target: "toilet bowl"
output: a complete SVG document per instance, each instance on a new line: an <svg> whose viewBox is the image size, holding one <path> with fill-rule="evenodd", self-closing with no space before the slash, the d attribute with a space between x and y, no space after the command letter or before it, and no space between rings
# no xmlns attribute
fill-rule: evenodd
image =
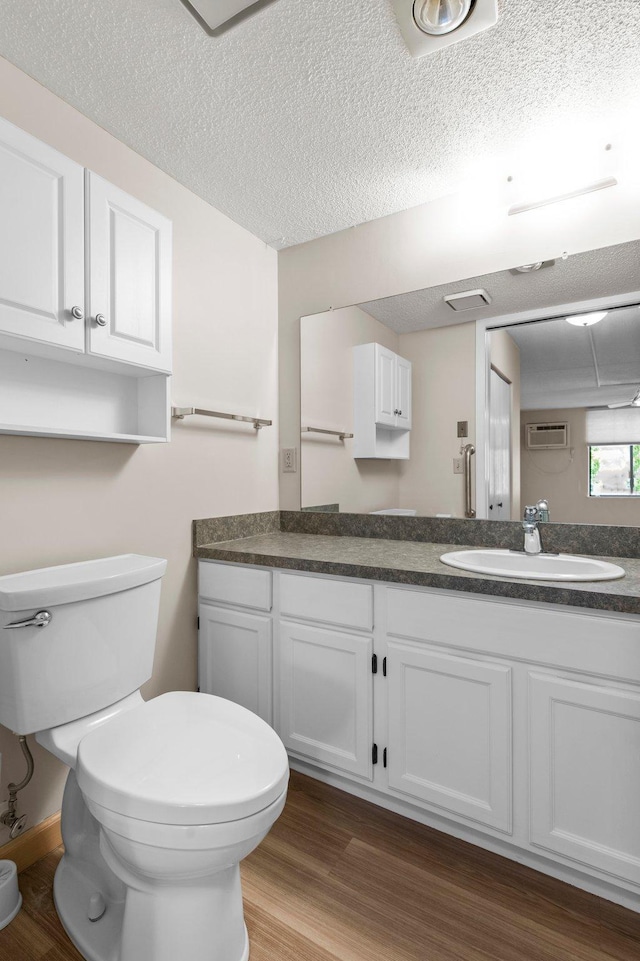
<svg viewBox="0 0 640 961"><path fill-rule="evenodd" d="M90 961L247 961L249 948L243 916L239 864L265 837L285 805L289 766L282 742L265 722L237 704L206 694L174 691L146 702L131 697L108 717L89 718L37 734L38 741L67 762L73 752L73 740L79 738L67 805L74 812L62 829L76 838L64 855L54 887L56 907L69 936ZM101 940L101 927L112 935Z"/></svg>
<svg viewBox="0 0 640 961"><path fill-rule="evenodd" d="M0 629L9 631L0 652L0 722L22 734L35 733L39 743L70 767L62 805L61 828L65 850L54 879L54 902L66 932L87 961L244 961L250 952L243 914L239 864L265 837L284 807L289 773L286 752L277 734L261 719L237 704L204 693L172 692L143 702L138 686L150 675L161 577L166 563L158 559L126 555L0 578Z"/></svg>

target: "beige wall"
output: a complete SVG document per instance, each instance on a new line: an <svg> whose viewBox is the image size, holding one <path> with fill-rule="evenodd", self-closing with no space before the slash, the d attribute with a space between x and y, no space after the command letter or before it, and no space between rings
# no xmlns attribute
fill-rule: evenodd
<svg viewBox="0 0 640 961"><path fill-rule="evenodd" d="M255 432L251 426L189 420L175 427L169 445L144 446L0 436L0 573L126 552L164 556L169 562L164 584L154 675L144 691L149 696L168 689L193 689L196 681L196 571L190 556L190 525L192 518L277 509L277 284L275 252L6 62L0 59L0 114L172 219L174 230L174 357L173 400L179 405L197 405L274 419L274 427ZM20 808L32 825L57 810L66 769L43 751L37 749L35 778L19 797ZM6 782L23 778L24 765L12 734L0 727L0 751L3 757L1 800L6 797ZM7 840L7 831L1 828L0 846Z"/></svg>
<svg viewBox="0 0 640 961"><path fill-rule="evenodd" d="M377 342L398 353L398 336L358 307L349 307L301 319L301 409L302 425L353 432L353 345ZM399 462L386 460L353 459L353 440L340 441L336 438L304 432L301 436L301 467L302 507L339 503L342 512L365 512L398 506Z"/></svg>
<svg viewBox="0 0 640 961"><path fill-rule="evenodd" d="M469 323L399 336L399 353L412 362L412 409L411 458L400 465L400 507L415 508L420 515L451 514L455 517L464 517L464 476L453 474L453 459L460 456L461 441L457 436L457 421L469 421L469 440L475 437L475 324Z"/></svg>
<svg viewBox="0 0 640 961"><path fill-rule="evenodd" d="M474 196L451 196L281 251L278 258L279 288L280 441L283 447L299 447L300 416L299 317L526 264L638 239L639 184L629 179L610 191L598 191L571 202L547 206L523 215L508 217L505 204L493 199L478 186ZM294 474L280 474L280 507L286 510L300 507L298 477Z"/></svg>
<svg viewBox="0 0 640 961"><path fill-rule="evenodd" d="M588 496L588 449L586 441L586 412L581 409L553 409L538 411L523 411L521 415L522 433L522 467L521 490L523 504L534 504L543 497L549 501L551 520L558 522L638 526L638 499L624 498L594 498ZM566 449L530 451L526 449L525 423L551 423L556 421L568 423L570 447Z"/></svg>
<svg viewBox="0 0 640 961"><path fill-rule="evenodd" d="M506 330L495 330L490 333L490 354L491 366L512 386L511 395L511 520L519 520L521 512L521 448L520 439L521 433L520 422L521 382L519 347Z"/></svg>

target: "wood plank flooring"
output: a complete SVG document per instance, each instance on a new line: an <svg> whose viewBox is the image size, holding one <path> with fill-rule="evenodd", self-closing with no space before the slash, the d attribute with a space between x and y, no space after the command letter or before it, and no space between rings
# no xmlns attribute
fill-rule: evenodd
<svg viewBox="0 0 640 961"><path fill-rule="evenodd" d="M268 837L242 865L246 919L251 941L251 961L640 961L640 916L538 873L361 801L312 779L293 773L286 809ZM0 933L0 961L83 961L61 929L51 898L52 877L62 851L58 849L22 873L19 879L25 905L15 920Z"/></svg>

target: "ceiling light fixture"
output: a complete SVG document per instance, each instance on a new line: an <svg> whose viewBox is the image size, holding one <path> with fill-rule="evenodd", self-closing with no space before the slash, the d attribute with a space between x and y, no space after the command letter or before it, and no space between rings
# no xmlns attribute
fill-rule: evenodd
<svg viewBox="0 0 640 961"><path fill-rule="evenodd" d="M566 317L565 319L570 325L581 327L589 327L599 322L607 315L608 311L603 311L599 312L593 312L585 314L575 315Z"/></svg>
<svg viewBox="0 0 640 961"><path fill-rule="evenodd" d="M498 19L498 0L392 0L394 11L403 37L412 56L420 57L470 37L495 25Z"/></svg>
<svg viewBox="0 0 640 961"><path fill-rule="evenodd" d="M218 36L248 17L276 0L181 0L186 9L190 12L209 36Z"/></svg>
<svg viewBox="0 0 640 961"><path fill-rule="evenodd" d="M529 201L512 205L508 211L508 215L511 216L532 210L537 208L571 199L593 192L617 185L618 181L613 177L608 177L588 184L582 187L561 194Z"/></svg>
<svg viewBox="0 0 640 961"><path fill-rule="evenodd" d="M472 6L472 0L416 0L413 4L413 18L419 29L428 34L438 36L450 33L462 25L470 15Z"/></svg>
<svg viewBox="0 0 640 961"><path fill-rule="evenodd" d="M542 267L543 261L533 263L521 265L514 268L518 273L530 273L538 270Z"/></svg>

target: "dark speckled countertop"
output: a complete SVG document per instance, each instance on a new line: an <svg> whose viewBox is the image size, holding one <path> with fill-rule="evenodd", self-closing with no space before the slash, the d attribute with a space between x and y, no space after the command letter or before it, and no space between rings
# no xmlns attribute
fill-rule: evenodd
<svg viewBox="0 0 640 961"><path fill-rule="evenodd" d="M205 526L194 533L194 557L324 574L361 578L531 601L566 605L616 613L640 614L640 558L602 557L625 568L626 576L618 580L599 582L549 582L506 578L463 571L446 566L438 558L447 551L464 549L464 544L435 543L366 536L340 536L311 533L297 533L268 528L271 524L262 524L263 533L225 540L213 538L208 542L203 542L209 532ZM232 530L238 534L245 533L241 524ZM217 533L227 532L228 528L222 527ZM195 522L204 525L211 522Z"/></svg>

